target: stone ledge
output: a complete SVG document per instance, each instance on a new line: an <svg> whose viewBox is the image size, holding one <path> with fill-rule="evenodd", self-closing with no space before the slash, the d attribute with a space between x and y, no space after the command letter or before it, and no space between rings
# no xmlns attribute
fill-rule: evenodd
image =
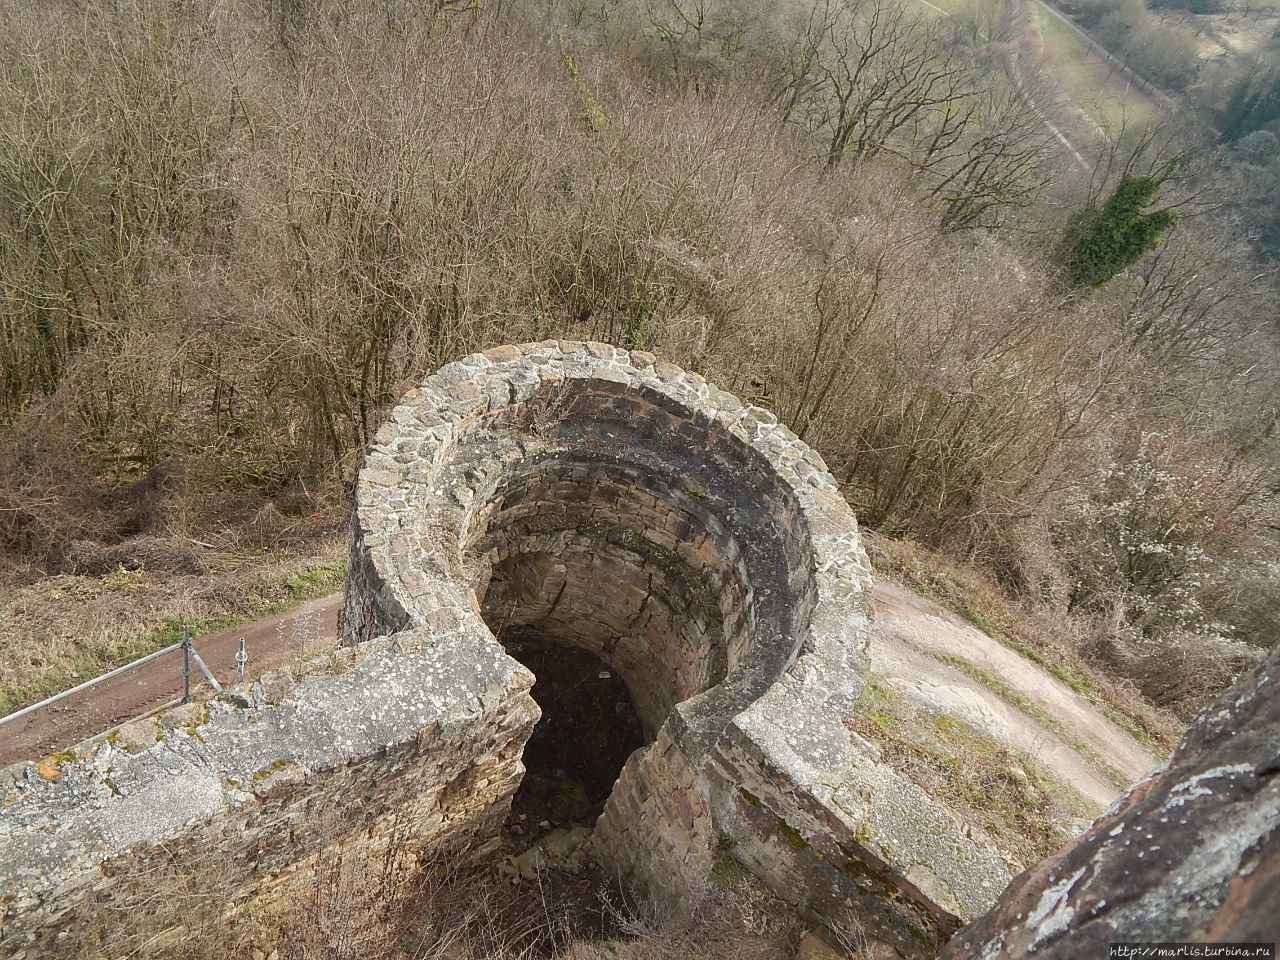
<svg viewBox="0 0 1280 960"><path fill-rule="evenodd" d="M103 868L115 857L162 843L231 834L240 850L297 827L289 805L306 796L311 814L334 813L348 833L371 826L368 816L330 788L363 767L371 779L393 775L418 783L427 799L440 791L448 768L467 769L494 755L493 739L515 745L514 757L496 761L493 781L506 777L509 789L469 799L483 806L506 802L518 779L518 753L539 713L527 694L533 676L478 635L429 636L421 632L400 634L332 654L315 656L264 675L238 704L232 695L171 710L138 728L154 732L148 744L137 733L88 742L57 756L56 770L25 763L6 768L0 807L0 903L5 922L0 944L15 958L28 948L38 957L40 938L85 897L111 887ZM275 867L284 869L334 838L316 837L279 857Z"/></svg>

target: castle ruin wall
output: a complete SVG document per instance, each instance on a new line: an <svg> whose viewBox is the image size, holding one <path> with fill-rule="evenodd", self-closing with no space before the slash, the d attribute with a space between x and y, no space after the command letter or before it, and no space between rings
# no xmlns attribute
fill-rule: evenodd
<svg viewBox="0 0 1280 960"><path fill-rule="evenodd" d="M820 458L766 412L650 355L596 343L550 342L501 347L448 364L409 393L374 438L357 482L341 650L264 676L247 696L228 694L185 727L161 720L167 735L131 750L109 742L85 745L53 771L33 763L8 769L0 803L0 945L16 957L46 956L63 920L87 897L112 897L114 863L213 844L241 877L239 898L280 896L327 844L449 846L478 855L493 847L524 770L522 752L540 713L529 692L535 678L502 647L508 635L530 632L544 642L591 653L623 678L646 741L627 761L595 827L592 850L605 865L658 892L693 888L727 866L746 871L810 915L830 920L850 911L905 956L923 956L993 902L1010 877L993 845L888 766L846 724L866 680L869 570L854 517Z"/></svg>

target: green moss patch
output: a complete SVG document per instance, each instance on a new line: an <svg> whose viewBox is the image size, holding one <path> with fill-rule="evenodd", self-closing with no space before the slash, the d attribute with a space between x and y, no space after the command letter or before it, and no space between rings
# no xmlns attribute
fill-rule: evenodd
<svg viewBox="0 0 1280 960"><path fill-rule="evenodd" d="M777 829L778 834L787 844L795 849L800 850L807 849L809 844L798 831L785 822L781 822Z"/></svg>
<svg viewBox="0 0 1280 960"><path fill-rule="evenodd" d="M852 730L883 749L883 760L991 837L997 847L1020 869L1042 858L1062 845L1075 818L1096 816L1100 810L1069 786L1058 781L1032 759L972 730L951 716L928 714L872 677L847 724Z"/></svg>

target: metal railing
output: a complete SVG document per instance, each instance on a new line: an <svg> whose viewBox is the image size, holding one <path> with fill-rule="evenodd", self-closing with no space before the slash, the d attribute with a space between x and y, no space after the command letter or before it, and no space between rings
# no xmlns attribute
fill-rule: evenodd
<svg viewBox="0 0 1280 960"><path fill-rule="evenodd" d="M193 660L215 693L222 693L222 687L192 645L188 628L184 625L182 629L183 637L180 646L183 652L184 660L182 673L183 677L183 693L181 702L185 703L190 701L190 686L191 664ZM242 649L245 641L241 640Z"/></svg>
<svg viewBox="0 0 1280 960"><path fill-rule="evenodd" d="M182 628L182 640L111 670L59 693L0 718L0 726L15 721L56 704L117 676L176 651L181 651L183 655L182 675L182 696L159 707L149 708L147 712L176 704L189 702L191 698L190 680L193 662L215 693L222 693L223 687L194 648L188 627L184 624ZM243 684L248 656L246 651L245 640L241 638L239 650L236 655L237 683Z"/></svg>

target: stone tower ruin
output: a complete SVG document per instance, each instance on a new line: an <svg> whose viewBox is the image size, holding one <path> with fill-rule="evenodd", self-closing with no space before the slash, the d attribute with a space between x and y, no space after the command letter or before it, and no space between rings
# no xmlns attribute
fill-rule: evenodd
<svg viewBox="0 0 1280 960"><path fill-rule="evenodd" d="M377 434L357 479L341 649L284 667L176 722L159 721L154 742L86 741L49 778L27 763L5 770L0 811L0 952L16 958L45 956L79 903L112 895L121 865L213 849L238 883L230 904L282 897L334 843L373 854L390 846L484 856L497 844L525 771L526 747L541 713L530 693L536 678L508 649L572 650L621 680L637 725L635 749L623 757L594 826L590 849L601 863L658 893L696 886L725 864L748 873L815 919L855 913L869 932L907 956L926 956L965 922L989 909L1010 878L994 846L889 765L846 724L866 680L869 571L853 515L819 457L769 414L650 354L594 343L550 341L495 349L449 364L410 391Z"/></svg>
<svg viewBox="0 0 1280 960"><path fill-rule="evenodd" d="M422 629L444 641L455 632L498 646L514 633L592 652L623 678L640 718L646 744L628 758L595 828L596 857L654 889L702 882L720 858L729 858L806 912L829 917L852 908L874 933L908 955L944 940L960 922L983 911L1009 879L1000 857L913 784L893 772L844 724L865 684L869 571L853 515L819 457L772 416L649 354L593 343L554 342L496 348L449 365L408 395L378 434L358 483L343 642Z"/></svg>

